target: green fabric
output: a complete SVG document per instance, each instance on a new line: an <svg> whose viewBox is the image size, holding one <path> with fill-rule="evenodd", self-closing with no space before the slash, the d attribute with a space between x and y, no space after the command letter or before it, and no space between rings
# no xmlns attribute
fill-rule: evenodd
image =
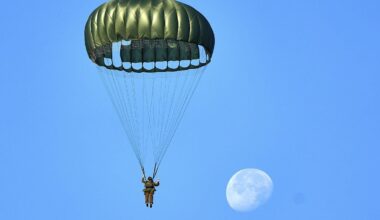
<svg viewBox="0 0 380 220"><path fill-rule="evenodd" d="M85 29L85 42L87 51L90 58L96 63L101 66L105 66L103 58L112 58L111 50L112 43L124 40L133 40L130 45L122 45L120 53L123 62L150 62L173 61L199 59L199 54L198 45L203 46L210 59L207 62L211 60L215 42L213 30L205 17L193 8L185 4L172 0L112 0L101 5L89 16ZM208 63L197 66L179 67L176 70L168 68L167 71L172 71L186 69L197 68ZM119 69L112 66L106 68L115 69Z"/></svg>
<svg viewBox="0 0 380 220"><path fill-rule="evenodd" d="M167 61L186 60L199 59L199 50L196 44L179 41L169 40L132 40L131 45L121 45L120 55L122 62L152 62Z"/></svg>

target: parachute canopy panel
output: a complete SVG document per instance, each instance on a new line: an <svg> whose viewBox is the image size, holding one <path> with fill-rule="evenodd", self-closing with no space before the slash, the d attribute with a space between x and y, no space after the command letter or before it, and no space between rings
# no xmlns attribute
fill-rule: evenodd
<svg viewBox="0 0 380 220"><path fill-rule="evenodd" d="M138 72L157 72L182 70L198 68L209 63L213 54L215 40L213 31L207 19L200 13L192 7L174 0L112 0L100 6L89 17L85 29L85 42L87 51L90 59L100 66L104 66L110 69ZM113 43L127 41L130 43L121 45L119 55L122 62L137 63L180 61L186 60L188 61L200 59L200 48L204 49L207 56L206 62L201 62L197 65L190 64L186 66L179 65L175 68L166 67L165 69L153 68L148 70L143 68L139 70L133 69L126 69L122 66L117 67L113 65L105 65L104 60L106 58L113 59L112 47Z"/></svg>

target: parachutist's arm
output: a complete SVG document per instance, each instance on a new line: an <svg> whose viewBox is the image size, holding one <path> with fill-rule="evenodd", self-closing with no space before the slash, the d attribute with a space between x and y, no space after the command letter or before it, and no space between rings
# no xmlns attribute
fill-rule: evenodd
<svg viewBox="0 0 380 220"><path fill-rule="evenodd" d="M159 186L160 182L158 181L154 183L155 186Z"/></svg>
<svg viewBox="0 0 380 220"><path fill-rule="evenodd" d="M144 183L146 182L144 177L142 177L142 183L146 184Z"/></svg>

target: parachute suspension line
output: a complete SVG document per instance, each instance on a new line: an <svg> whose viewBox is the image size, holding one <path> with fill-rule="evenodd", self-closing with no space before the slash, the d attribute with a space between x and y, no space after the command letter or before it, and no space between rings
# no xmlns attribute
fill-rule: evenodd
<svg viewBox="0 0 380 220"><path fill-rule="evenodd" d="M206 67L203 68L205 69L197 69L195 73L192 74L196 74L192 82L192 85L190 85L189 90L186 94L185 100L184 101L179 111L179 114L173 127L172 126L172 130L171 137L168 138L166 145L167 146L165 150L165 152L168 146L169 146L172 139L181 121L194 93L195 92L200 80L203 75L204 70L205 72Z"/></svg>
<svg viewBox="0 0 380 220"><path fill-rule="evenodd" d="M120 98L118 98L116 86L110 79L110 75L113 73L103 72L105 71L99 68L100 75L103 82L110 97L111 97L111 101L114 106L119 117L122 122L122 126L126 132L129 138L128 138L131 143L131 145L136 146L136 144L134 138L130 136L128 130L130 130L129 125L128 123L123 123L123 121L126 121L128 117L126 112L125 111L122 107Z"/></svg>
<svg viewBox="0 0 380 220"><path fill-rule="evenodd" d="M132 119L130 111L127 103L129 103L129 94L127 86L124 90L124 86L119 84L122 84L122 80L115 79L115 77L120 77L116 74L120 74L121 73L115 71L111 71L112 81L116 85L118 92L122 95L118 95L118 96L121 100L122 105L122 109L126 112L126 122L129 126L129 132L127 130L126 133L131 133L130 134L130 136L134 137L135 130L134 125L134 123L131 123L131 119ZM143 161L141 157L141 154L139 145L141 145L141 143L139 143L138 137L135 145L132 144L132 147L135 152L135 153L140 164L141 166L143 163Z"/></svg>
<svg viewBox="0 0 380 220"><path fill-rule="evenodd" d="M156 79L158 75L158 74L153 75L151 74L146 73L147 76L148 74L148 86L145 86L144 92L143 95L144 96L146 101L144 105L146 108L146 117L148 122L147 125L147 129L149 130L150 138L150 144L154 151L156 148L157 133L156 130L156 113L155 109L158 107L156 102L154 102L156 99L156 93L158 93L157 95L161 95L161 91L156 91ZM155 167L153 170L153 176L154 174Z"/></svg>
<svg viewBox="0 0 380 220"><path fill-rule="evenodd" d="M157 151L159 150L160 146L160 142L161 136L163 132L163 128L166 110L168 108L169 104L168 105L169 100L170 90L170 77L169 80L166 80L166 73L162 73L163 78L160 78L161 84L160 91L158 91L160 95L160 97L157 104L158 108L156 116L157 117L156 134L155 142L153 152L154 157L156 160Z"/></svg>
<svg viewBox="0 0 380 220"><path fill-rule="evenodd" d="M172 116L171 117L167 119L165 125L164 130L163 128L164 133L162 136L163 138L159 140L159 144L161 147L159 150L158 154L155 159L155 161L159 163L161 159L163 150L166 147L164 143L170 133L169 133L171 125L177 116L177 112L176 110L178 105L180 104L181 98L189 76L185 75L186 76L181 76L179 75L183 73L177 73L175 85L176 85L176 88L174 88L173 97L174 98L171 102L171 106L168 112L168 116ZM179 83L178 81L179 77L183 77L186 78ZM177 93L177 87L180 89ZM178 86L177 85L181 83L182 85Z"/></svg>
<svg viewBox="0 0 380 220"><path fill-rule="evenodd" d="M145 93L144 95L145 89L145 74L142 74L143 79L141 80L143 81L142 84L142 129L141 127L142 131L142 147L144 150L146 146L145 135Z"/></svg>
<svg viewBox="0 0 380 220"><path fill-rule="evenodd" d="M168 110L165 117L162 129L161 130L160 139L159 137L158 143L160 147L159 151L162 149L162 142L165 138L166 132L168 125L173 117L172 110L176 103L175 104L176 99L179 77L179 73L174 73L176 74L175 79L174 85L173 87L174 87L172 91L169 91L172 93L171 96L169 103L170 103L170 107L166 110ZM155 161L158 161L161 153L159 152L158 157L159 158L155 158ZM169 79L168 81L170 82Z"/></svg>
<svg viewBox="0 0 380 220"><path fill-rule="evenodd" d="M161 116L165 115L166 109L168 105L168 99L170 88L170 86L169 81L165 80L166 76L166 75L163 74L163 78L160 78L159 81L160 81L159 96L158 100L156 104L157 105L157 109L155 113L156 122L155 129L156 127L155 136L155 140L153 152L154 159L156 160L158 153L159 148L160 150L160 145L159 140L162 133L163 126L164 122L164 117ZM155 163L154 173L158 172L156 170L157 164Z"/></svg>
<svg viewBox="0 0 380 220"><path fill-rule="evenodd" d="M183 117L189 103L193 95L206 68L207 67L203 67L199 69L198 69L193 73L190 74L195 74L188 91L187 90L186 96L184 102L183 102L178 115L175 119L174 126L170 129L173 129L170 131L166 141L163 146L161 154L159 157L158 165L157 166L159 167L166 152L168 148L179 125L179 124Z"/></svg>
<svg viewBox="0 0 380 220"><path fill-rule="evenodd" d="M153 149L156 143L155 142L157 136L155 130L156 118L154 101L156 92L155 91L156 78L154 77L152 77L152 84L151 91L146 91L146 97L149 97L148 94L149 92L151 97L150 102L148 98L147 98L147 102L148 112L147 110L148 116L148 129L150 132L150 137L151 143L150 143Z"/></svg>
<svg viewBox="0 0 380 220"><path fill-rule="evenodd" d="M167 150L180 123L184 115L186 109L188 105L205 70L205 68L201 68L194 70L194 72L187 73L181 77L186 77L181 87L181 92L177 93L176 89L173 91L178 95L174 103L176 103L175 108L169 110L169 114L174 115L168 123L167 119L167 124L165 129L162 129L165 131L164 140L160 140L159 146L159 150L157 155L155 155L155 164L154 175L156 175L161 164L163 158Z"/></svg>
<svg viewBox="0 0 380 220"><path fill-rule="evenodd" d="M170 116L170 112L173 105L175 94L176 86L177 88L178 75L176 75L176 83L174 83L174 89L172 90L170 90L172 84L170 78L167 81L166 79L167 85L167 92L164 93L165 97L165 104L163 105L165 108L162 115L162 122L160 123L161 129L160 127L159 138L157 141L159 146L160 146L161 141L165 132L164 128L165 128Z"/></svg>
<svg viewBox="0 0 380 220"><path fill-rule="evenodd" d="M130 73L114 70L103 69L107 71L101 76L121 121L137 159L138 159L143 176L146 177L145 160L148 152L148 148L153 150L153 178L156 177L162 161L181 121L184 115L186 109L202 76L205 66L197 69L174 72L148 73Z"/></svg>
<svg viewBox="0 0 380 220"><path fill-rule="evenodd" d="M142 114L142 126L141 130L142 134L142 138L141 138L144 151L143 155L146 156L145 151L146 151L148 147L150 142L149 139L152 140L152 136L151 123L151 115L150 117L151 112L150 108L152 107L149 101L149 97L148 95L149 91L149 86L147 80L151 80L150 79L146 79L146 74L142 73L142 87L141 89L142 101L141 105L142 109L141 108ZM147 135L146 131L147 132L149 133Z"/></svg>
<svg viewBox="0 0 380 220"><path fill-rule="evenodd" d="M141 167L144 167L144 152L141 152L144 150L141 143L139 132L140 127L139 124L139 119L137 116L137 106L132 103L136 103L136 96L135 85L133 77L133 75L129 73L123 73L124 79L124 88L127 94L128 101L127 99L126 102L130 105L127 105L127 109L131 110L130 118L127 122L127 123L132 125L132 136L136 138L138 143L134 148L137 148L133 151L135 151L136 156L138 159ZM128 85L128 81L130 81L130 86ZM131 92L129 92L129 88L131 88Z"/></svg>
<svg viewBox="0 0 380 220"><path fill-rule="evenodd" d="M172 136L174 136L174 133L179 125L180 121L181 121L189 103L197 87L205 69L197 69L194 73L190 73L195 75L193 80L189 83L191 83L189 88L186 89L190 89L184 93L185 97L183 102L181 106L178 111L178 117L176 117L176 120L173 127L172 128ZM172 137L169 137L168 141L171 141ZM169 143L165 144L168 145L169 145Z"/></svg>
<svg viewBox="0 0 380 220"><path fill-rule="evenodd" d="M116 96L120 99L121 105L121 107L120 107L125 113L125 121L129 121L131 117L131 113L130 112L128 107L127 109L126 95L128 98L128 92L124 92L123 88L120 84L120 80L119 80L115 77L120 77L115 74L119 74L116 72L112 71L107 75L110 75L112 77L112 81L115 86L117 90L118 96ZM133 124L129 123L124 123L128 125L128 130L125 132L133 134ZM138 140L134 140L133 135L129 135L132 137L133 142L137 142L133 145L138 145ZM136 150L138 149L137 147Z"/></svg>
<svg viewBox="0 0 380 220"><path fill-rule="evenodd" d="M155 179L156 175L157 175L158 169L157 163L155 163L153 171L153 177L151 178Z"/></svg>
<svg viewBox="0 0 380 220"><path fill-rule="evenodd" d="M178 82L180 78L180 73L171 73L175 75L175 80L172 78L167 77L165 81L168 85L168 93L164 93L167 95L166 99L166 104L162 105L165 106L165 110L163 116L163 123L161 123L161 126L159 138L157 142L158 147L155 152L154 159L156 163L159 162L161 153L163 147L162 143L165 138L167 128L169 123L173 117L172 110L174 107L176 103L176 98L178 85L179 83ZM155 169L158 169L159 164L156 164L157 168ZM167 76L167 73L164 75Z"/></svg>
<svg viewBox="0 0 380 220"><path fill-rule="evenodd" d="M107 71L109 70L104 70L100 69L101 74L101 78L108 92L112 102L118 114L121 121L126 134L127 134L129 140L141 167L143 167L144 162L143 161L142 154L140 150L141 149L139 141L138 135L135 134L136 127L136 123L133 123L133 118L137 118L133 116L133 112L129 112L131 108L127 107L127 103L130 103L130 92L128 91L127 80L125 80L125 84L124 88L120 85L119 81L116 77L121 77L117 75L120 74L126 78L127 78L127 75L121 73L113 70ZM134 92L132 88L132 95Z"/></svg>
<svg viewBox="0 0 380 220"><path fill-rule="evenodd" d="M143 179L146 180L146 176L144 167L142 165L141 167L142 172L143 176Z"/></svg>
<svg viewBox="0 0 380 220"><path fill-rule="evenodd" d="M175 100L174 102L173 100L174 105L170 112L169 111L169 115L173 115L176 116L177 110L176 112L177 107L180 103L184 88L185 88L187 81L189 76L184 76L185 79L183 83L182 81L179 83L182 83L182 86L179 86L180 90L178 94L178 96L175 88L175 93L177 96ZM160 140L161 145L162 144L165 142L163 142L166 138L168 134L169 129L167 128L170 128L172 121L170 120L168 120L165 126L164 132L165 130L166 132L164 136L165 137L164 140ZM176 86L178 83L179 82L176 82ZM171 118L174 119L175 119L175 117ZM180 75L176 76L179 77L179 76ZM182 73L177 73L180 74Z"/></svg>

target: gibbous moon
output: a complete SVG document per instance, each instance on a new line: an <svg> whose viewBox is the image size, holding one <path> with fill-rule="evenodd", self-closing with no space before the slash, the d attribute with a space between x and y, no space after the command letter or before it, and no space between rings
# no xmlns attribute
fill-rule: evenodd
<svg viewBox="0 0 380 220"><path fill-rule="evenodd" d="M259 206L263 204L270 198L273 188L273 183L271 179L268 174L263 171L256 169L249 168L241 170L234 174L229 181L227 186L226 193L227 200L231 208L237 211L245 212L254 210Z"/></svg>

